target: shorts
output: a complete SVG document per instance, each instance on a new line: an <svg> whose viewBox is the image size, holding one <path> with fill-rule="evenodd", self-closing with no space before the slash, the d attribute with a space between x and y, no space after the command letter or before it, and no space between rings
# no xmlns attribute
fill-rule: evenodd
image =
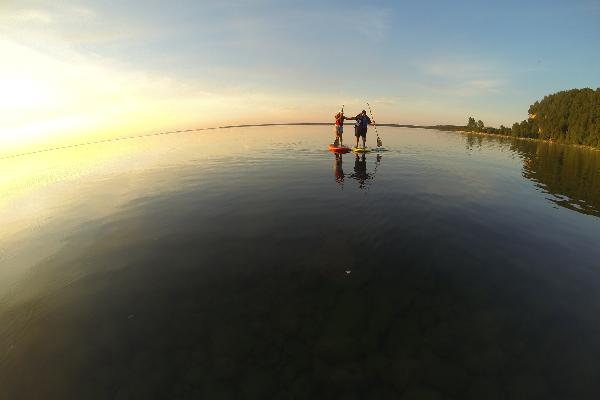
<svg viewBox="0 0 600 400"><path fill-rule="evenodd" d="M343 126L337 125L334 127L334 131L336 135L337 136L341 136L343 133Z"/></svg>
<svg viewBox="0 0 600 400"><path fill-rule="evenodd" d="M357 137L361 137L366 138L367 132L367 128L355 127L355 136Z"/></svg>

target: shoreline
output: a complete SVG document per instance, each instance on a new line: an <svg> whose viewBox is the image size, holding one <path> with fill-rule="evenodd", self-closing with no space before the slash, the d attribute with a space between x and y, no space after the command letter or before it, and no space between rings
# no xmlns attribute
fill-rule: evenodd
<svg viewBox="0 0 600 400"><path fill-rule="evenodd" d="M436 129L441 131L454 132L464 134L471 134L483 136L489 136L509 139L513 139L525 141L547 143L547 144L568 146L573 147L595 151L600 151L600 148L595 147L588 145L577 144L571 143L563 143L545 139L531 138L515 136L511 136L491 133L483 132L478 132L459 130L446 130L430 127L425 127L425 129Z"/></svg>

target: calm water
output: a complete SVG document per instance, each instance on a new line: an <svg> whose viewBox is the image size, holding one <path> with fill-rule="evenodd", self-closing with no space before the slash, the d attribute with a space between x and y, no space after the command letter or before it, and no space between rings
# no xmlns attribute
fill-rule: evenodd
<svg viewBox="0 0 600 400"><path fill-rule="evenodd" d="M380 133L389 151L357 158L351 153L338 158L324 150L331 137L331 126L226 129L111 142L0 160L0 399L267 399L600 399L600 152L547 144L415 129L383 128Z"/></svg>

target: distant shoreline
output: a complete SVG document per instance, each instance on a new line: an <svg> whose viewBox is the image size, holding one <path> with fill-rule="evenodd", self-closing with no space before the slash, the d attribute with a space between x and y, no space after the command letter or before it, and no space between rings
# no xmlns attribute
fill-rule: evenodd
<svg viewBox="0 0 600 400"><path fill-rule="evenodd" d="M454 132L464 134L472 134L486 136L490 136L502 138L513 139L554 144L571 146L596 151L600 151L600 149L592 146L572 143L565 143L544 139L505 135L494 133L470 131L466 130L467 126L451 125L424 125L402 124L384 123L386 124L377 124L377 126L413 128L436 130L448 132ZM289 123L285 124L262 124L257 126L280 125L332 125L332 123Z"/></svg>
<svg viewBox="0 0 600 400"><path fill-rule="evenodd" d="M585 145L572 143L563 143L555 141L544 139L513 136L492 133L482 132L469 131L465 130L458 130L444 129L432 127L421 127L427 129L431 129L450 132L454 132L464 134L471 134L483 136L490 136L508 139L514 139L518 140L535 142L539 142L556 145L560 145L569 146L596 151L600 151L600 149L589 145Z"/></svg>

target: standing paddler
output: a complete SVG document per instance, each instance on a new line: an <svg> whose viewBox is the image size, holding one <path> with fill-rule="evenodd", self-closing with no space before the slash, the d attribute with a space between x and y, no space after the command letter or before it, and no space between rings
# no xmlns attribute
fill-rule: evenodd
<svg viewBox="0 0 600 400"><path fill-rule="evenodd" d="M351 118L345 118L349 120L356 120L355 127L356 147L359 148L359 138L362 138L363 149L366 147L366 141L367 129L368 125L372 123L371 119L367 115L366 110L362 110L362 112L355 117Z"/></svg>
<svg viewBox="0 0 600 400"><path fill-rule="evenodd" d="M348 119L350 119L344 116L343 105L342 108L334 117L335 119L335 125L334 129L336 137L335 138L334 143L333 143L335 147L342 146L343 144L343 130L344 120Z"/></svg>

